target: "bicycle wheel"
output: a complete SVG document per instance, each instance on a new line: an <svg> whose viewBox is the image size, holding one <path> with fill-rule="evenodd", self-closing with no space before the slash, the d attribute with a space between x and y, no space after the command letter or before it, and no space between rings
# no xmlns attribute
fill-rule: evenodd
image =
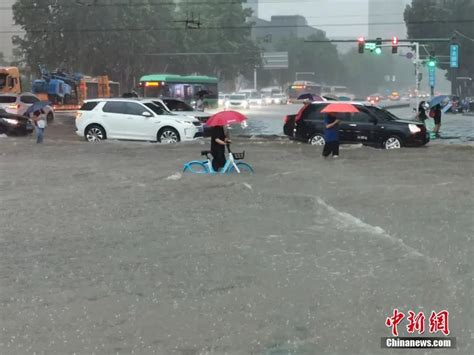
<svg viewBox="0 0 474 355"><path fill-rule="evenodd" d="M208 174L209 172L209 170L206 163L200 162L194 161L196 162L192 162L185 164L183 171L184 172L188 172L196 174Z"/></svg>
<svg viewBox="0 0 474 355"><path fill-rule="evenodd" d="M241 174L250 174L254 173L254 171L252 167L248 164L243 162L236 162L236 164ZM228 171L230 173L237 173L233 165L231 165Z"/></svg>

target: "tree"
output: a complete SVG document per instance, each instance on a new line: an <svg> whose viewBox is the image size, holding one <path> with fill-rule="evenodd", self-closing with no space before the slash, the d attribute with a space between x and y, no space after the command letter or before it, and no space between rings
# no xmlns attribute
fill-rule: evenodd
<svg viewBox="0 0 474 355"><path fill-rule="evenodd" d="M323 41L328 40L323 31L319 33L311 35L305 39L299 38L285 38L276 43L275 48L276 51L284 51L289 53L289 68L286 81L290 82L294 80L294 76L296 72L315 72L315 81L330 84L343 83L345 74L343 65L340 60L336 46L330 43L305 42L306 40L311 41Z"/></svg>
<svg viewBox="0 0 474 355"><path fill-rule="evenodd" d="M168 70L180 73L188 73L193 72L216 75L222 80L233 80L240 74L249 74L260 61L260 51L258 47L251 39L251 25L245 21L251 15L251 10L243 8L242 3L246 1L238 0L225 3L220 0L208 0L204 2L200 1L196 4L189 2L183 3L175 13L175 21L180 24L187 19L194 19L199 25L195 24L196 29L183 29L172 33L175 52L192 53L215 53L211 55L197 55L176 57L170 64Z"/></svg>
<svg viewBox="0 0 474 355"><path fill-rule="evenodd" d="M169 1L159 7L156 2L149 0L141 0L139 4L121 3L111 0L86 0L74 2L63 0L17 0L13 7L14 20L25 32L24 36L15 38L14 42L19 48L24 61L34 69L41 64L53 69L60 67L75 72L82 72L89 75L100 75L104 73L130 87L135 77L143 73L150 65L151 60L143 54L151 51L168 50L170 44L166 36L156 35L162 28L170 25L171 11L173 7ZM153 60L154 65L160 62Z"/></svg>
<svg viewBox="0 0 474 355"><path fill-rule="evenodd" d="M5 59L4 54L3 52L0 52L0 66L6 66L8 64Z"/></svg>
<svg viewBox="0 0 474 355"><path fill-rule="evenodd" d="M474 77L474 25L472 15L474 12L474 2L471 0L448 0L443 2L442 8L439 1L433 0L413 0L411 5L407 6L404 16L407 27L409 38L450 38L455 34L456 40L460 45L460 58L458 76L467 76ZM430 46L436 51L436 55L449 56L449 43L431 43ZM448 69L450 64L440 63L439 66L442 69Z"/></svg>

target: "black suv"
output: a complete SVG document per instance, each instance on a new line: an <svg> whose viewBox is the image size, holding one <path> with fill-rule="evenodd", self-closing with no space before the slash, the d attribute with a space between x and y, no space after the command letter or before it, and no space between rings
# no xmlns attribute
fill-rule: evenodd
<svg viewBox="0 0 474 355"><path fill-rule="evenodd" d="M370 145L382 147L386 149L395 149L405 146L419 146L424 145L429 142L429 135L424 124L416 121L402 120L385 110L375 106L361 103L351 103L358 108L359 112L355 113L339 113L333 114L343 122L339 125L340 139L341 143L362 143L366 145ZM320 111L330 103L328 102L316 102L303 107L297 115L290 115L285 117L284 132L291 139L300 140L315 145L322 145L325 143L324 138L324 114Z"/></svg>

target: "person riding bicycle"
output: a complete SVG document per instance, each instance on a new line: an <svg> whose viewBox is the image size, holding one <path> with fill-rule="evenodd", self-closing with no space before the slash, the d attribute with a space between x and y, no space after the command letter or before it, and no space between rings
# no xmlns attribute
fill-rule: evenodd
<svg viewBox="0 0 474 355"><path fill-rule="evenodd" d="M231 141L228 137L228 129L221 126L213 127L211 135L211 153L213 157L212 164L214 171L218 171L225 166L226 162L225 149L227 144L231 143Z"/></svg>

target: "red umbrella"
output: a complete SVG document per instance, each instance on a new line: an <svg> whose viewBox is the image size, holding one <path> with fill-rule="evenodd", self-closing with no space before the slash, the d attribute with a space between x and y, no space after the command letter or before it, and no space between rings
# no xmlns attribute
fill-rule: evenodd
<svg viewBox="0 0 474 355"><path fill-rule="evenodd" d="M338 102L339 103L332 103L328 105L320 112L324 113L356 113L360 111L354 105L346 103L342 103Z"/></svg>
<svg viewBox="0 0 474 355"><path fill-rule="evenodd" d="M247 120L247 117L240 113L235 111L222 111L213 115L206 123L207 126L224 126L234 124L242 123L242 122Z"/></svg>

